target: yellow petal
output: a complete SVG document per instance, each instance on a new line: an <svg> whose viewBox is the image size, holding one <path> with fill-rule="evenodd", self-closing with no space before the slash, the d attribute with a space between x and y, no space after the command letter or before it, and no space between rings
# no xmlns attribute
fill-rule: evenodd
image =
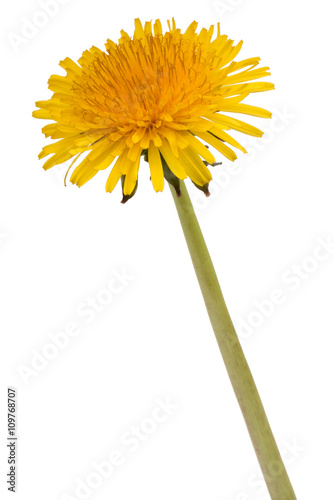
<svg viewBox="0 0 333 500"><path fill-rule="evenodd" d="M128 159L132 161L136 161L137 157L141 154L142 149L139 144L134 144L128 151Z"/></svg>
<svg viewBox="0 0 333 500"><path fill-rule="evenodd" d="M237 131L253 136L258 137L262 137L263 133L261 130L240 120L230 117L224 115L220 115L216 113L210 117L210 118L217 123L219 123Z"/></svg>
<svg viewBox="0 0 333 500"><path fill-rule="evenodd" d="M249 66L253 67L260 63L260 59L259 57L255 57L253 58L249 58L242 61L236 62L234 61L230 64L229 69L229 73L233 73L248 66Z"/></svg>
<svg viewBox="0 0 333 500"><path fill-rule="evenodd" d="M60 152L55 154L45 162L43 166L44 170L47 170L56 165L59 164L63 163L71 158L72 158L72 154L66 151L64 152Z"/></svg>
<svg viewBox="0 0 333 500"><path fill-rule="evenodd" d="M243 153L247 153L246 149L233 138L228 134L221 129L217 124L216 126L212 127L209 132L210 132L224 141L242 151Z"/></svg>
<svg viewBox="0 0 333 500"><path fill-rule="evenodd" d="M132 139L133 143L136 143L140 141L143 137L145 133L146 129L142 127L137 130L136 131L132 136Z"/></svg>
<svg viewBox="0 0 333 500"><path fill-rule="evenodd" d="M148 158L153 186L156 192L163 191L164 185L164 177L162 163L160 153L158 148L151 142L150 142L148 150Z"/></svg>
<svg viewBox="0 0 333 500"><path fill-rule="evenodd" d="M271 118L272 114L270 111L266 110L263 108L240 103L240 104L229 105L225 105L221 107L220 111L224 111L245 114L258 117L267 118Z"/></svg>
<svg viewBox="0 0 333 500"><path fill-rule="evenodd" d="M136 18L135 21L135 27L134 36L137 38L144 38L145 36L145 35L141 21L139 18Z"/></svg>
<svg viewBox="0 0 333 500"><path fill-rule="evenodd" d="M161 35L163 34L162 27L161 23L159 19L157 19L154 24L154 35L156 36Z"/></svg>
<svg viewBox="0 0 333 500"><path fill-rule="evenodd" d="M144 30L146 35L151 35L152 33L152 22L150 21L146 21L145 23Z"/></svg>
<svg viewBox="0 0 333 500"><path fill-rule="evenodd" d="M180 160L176 157L174 155L167 141L164 138L162 146L159 149L165 160L167 164L170 169L174 174L174 175L180 179L184 179L187 177L186 172L183 165Z"/></svg>
<svg viewBox="0 0 333 500"><path fill-rule="evenodd" d="M268 67L262 67L264 68L260 68L253 70L247 70L225 78L225 84L228 85L236 83L247 82L247 81L262 78L270 75L271 74Z"/></svg>
<svg viewBox="0 0 333 500"><path fill-rule="evenodd" d="M115 157L112 152L111 148L107 149L109 150L104 151L101 155L96 158L90 158L91 153L88 155L91 168L97 170L103 170L107 168L108 168L115 158Z"/></svg>
<svg viewBox="0 0 333 500"><path fill-rule="evenodd" d="M132 164L128 169L125 179L123 190L123 194L126 196L132 194L133 191L135 187L137 180L138 171L140 162L140 155Z"/></svg>
<svg viewBox="0 0 333 500"><path fill-rule="evenodd" d="M216 149L222 153L225 157L232 161L234 161L237 157L234 151L231 149L218 139L208 132L201 132L197 134L197 135L210 144Z"/></svg>
<svg viewBox="0 0 333 500"><path fill-rule="evenodd" d="M193 182L194 182L200 186L202 186L209 182L212 178L211 174L204 163L202 161L197 154L192 151L188 148L180 152L180 158L183 163L186 172Z"/></svg>
<svg viewBox="0 0 333 500"><path fill-rule="evenodd" d="M156 147L160 147L162 145L162 141L161 138L158 133L157 134L155 127L148 131L150 140L153 140L154 144Z"/></svg>
<svg viewBox="0 0 333 500"><path fill-rule="evenodd" d="M64 77L56 75L52 75L49 80L48 85L49 83L49 89L53 91L54 92L69 92L72 86L72 81L71 81L66 77Z"/></svg>
<svg viewBox="0 0 333 500"><path fill-rule="evenodd" d="M121 169L123 161L127 159L126 156L126 149L118 158L116 162L111 171L106 183L106 192L112 192L119 180L122 175Z"/></svg>
<svg viewBox="0 0 333 500"><path fill-rule="evenodd" d="M194 135L189 132L180 132L177 134L183 134L184 136L188 141L192 149L209 163L211 164L215 162L216 161L214 157L210 151L199 140L194 137Z"/></svg>
<svg viewBox="0 0 333 500"><path fill-rule="evenodd" d="M90 154L89 155L90 160L92 160L98 157L102 153L108 149L110 149L111 143L110 145L110 141L106 138L103 138L94 145L92 146L92 150Z"/></svg>
<svg viewBox="0 0 333 500"><path fill-rule="evenodd" d="M51 119L51 114L49 110L45 109L41 109L33 111L32 115L34 118L47 119Z"/></svg>

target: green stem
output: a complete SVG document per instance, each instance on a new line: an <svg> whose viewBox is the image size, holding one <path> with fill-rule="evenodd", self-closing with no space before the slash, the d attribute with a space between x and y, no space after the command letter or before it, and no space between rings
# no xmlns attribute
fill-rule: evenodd
<svg viewBox="0 0 333 500"><path fill-rule="evenodd" d="M273 435L258 392L225 303L217 277L206 245L189 196L183 181L181 181L181 189L182 195L178 198L174 189L170 186L190 254L212 326L233 388L244 418L264 477L272 500L297 500L295 495Z"/></svg>

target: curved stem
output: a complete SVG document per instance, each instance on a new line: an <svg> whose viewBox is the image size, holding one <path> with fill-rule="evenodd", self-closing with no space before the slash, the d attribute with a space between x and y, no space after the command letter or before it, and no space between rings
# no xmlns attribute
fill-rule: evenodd
<svg viewBox="0 0 333 500"><path fill-rule="evenodd" d="M297 500L295 495L269 424L268 420L253 378L226 306L216 274L187 190L183 181L181 181L181 189L182 195L178 198L174 189L170 186L189 251L213 329L232 385L248 429L249 434L272 500Z"/></svg>

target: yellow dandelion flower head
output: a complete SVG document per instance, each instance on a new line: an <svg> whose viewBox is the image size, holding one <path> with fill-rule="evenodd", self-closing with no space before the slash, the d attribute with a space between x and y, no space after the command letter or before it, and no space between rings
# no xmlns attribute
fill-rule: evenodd
<svg viewBox="0 0 333 500"><path fill-rule="evenodd" d="M180 196L179 179L190 178L194 184L208 195L208 185L212 177L208 167L216 164L214 156L208 148L212 146L230 160L237 159L233 148L247 152L227 131L234 130L258 137L262 136L262 130L224 113L238 113L269 118L271 113L261 108L242 103L249 94L274 89L274 84L253 81L270 75L268 67L257 67L261 58L256 57L236 62L235 58L241 49L242 42L237 44L220 33L220 24L214 37L214 26L197 32L197 22L192 22L183 34L173 20L168 22L168 30L163 34L160 20L143 24L136 18L133 38L123 31L117 43L107 39L105 52L95 47L84 51L77 64L68 58L59 63L66 72L66 76L51 75L48 88L54 93L49 100L39 101L35 104L39 109L33 112L34 117L54 121L43 128L44 136L59 140L42 148L39 159L51 155L44 165L45 170L72 159L71 167L81 156L81 161L71 174L70 181L80 187L101 171L113 165L106 183L106 191L111 192L121 178L124 203L136 192L141 156L149 163L151 179L155 191L162 191L165 179L174 186Z"/></svg>

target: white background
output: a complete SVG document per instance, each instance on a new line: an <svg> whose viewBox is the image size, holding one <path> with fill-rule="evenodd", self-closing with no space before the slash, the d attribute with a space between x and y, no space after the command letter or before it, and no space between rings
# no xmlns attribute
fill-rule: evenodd
<svg viewBox="0 0 333 500"><path fill-rule="evenodd" d="M76 498L75 486L95 472L93 463L105 461L113 451L120 450L124 461L85 498L152 499L268 500L269 496L260 478L257 462L210 326L168 188L158 195L152 189L147 164L142 164L138 194L123 206L119 186L112 195L105 193L106 171L82 188L62 186L65 167L44 172L37 155L46 142L39 129L46 123L31 117L35 101L51 97L46 85L50 74L63 74L57 63L68 56L76 60L85 49L95 45L102 48L107 37L117 41L120 29L133 33L133 18L165 20L174 16L182 30L195 18L203 28L221 21L222 31L235 40L245 40L239 59L259 55L264 65L270 65L276 90L247 100L274 111L274 120L247 119L267 131L262 140L242 138L250 153L231 166L228 160L214 170L210 200L189 187L235 325L258 318L258 302L269 301L272 290L279 289L284 300L257 327L239 328L242 343L299 500L332 499L332 332L333 254L315 252L319 241L333 238L331 134L332 99L330 65L332 44L330 2L246 0L162 2L142 1L68 0L26 42L14 49L12 34L21 35L25 19L36 21L42 9L38 1L24 0L1 4L2 57L0 226L1 318L1 402L0 425L1 497L12 498L6 490L6 386L15 386L18 394L18 499L60 500ZM51 334L61 333L69 322L75 322L81 331L40 370L23 380L18 367L32 367L34 353L47 349ZM158 400L169 398L176 409L133 451L120 440L135 425L149 426ZM132 277L89 324L77 311L91 297L102 296L114 270ZM293 266L300 266L302 278L295 278Z"/></svg>

